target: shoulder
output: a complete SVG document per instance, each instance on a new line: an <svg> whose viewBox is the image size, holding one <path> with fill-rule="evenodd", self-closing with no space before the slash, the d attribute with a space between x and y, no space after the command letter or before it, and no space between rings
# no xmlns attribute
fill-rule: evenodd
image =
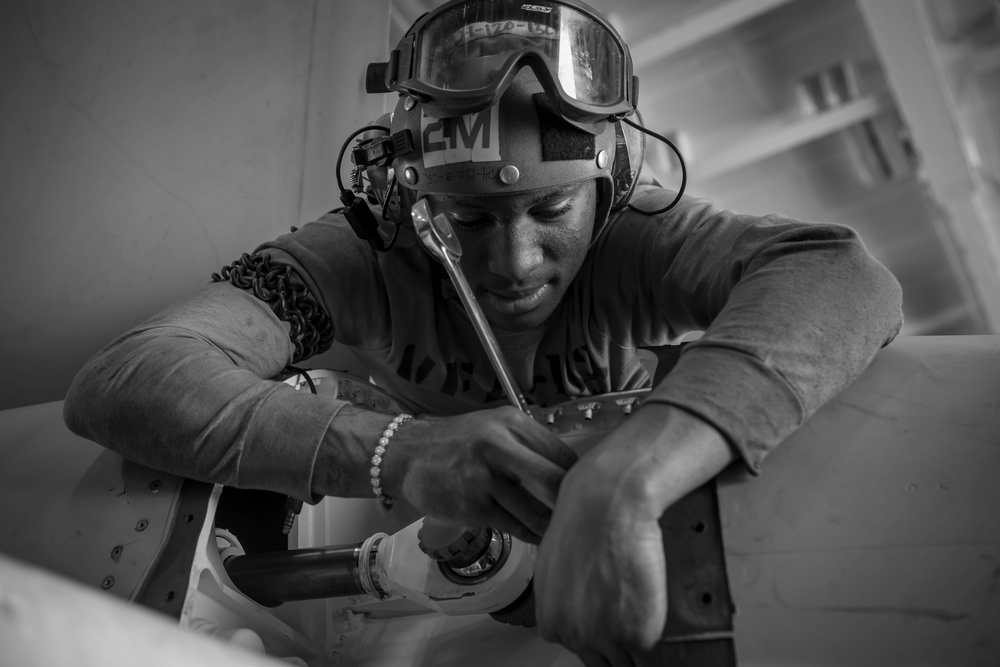
<svg viewBox="0 0 1000 667"><path fill-rule="evenodd" d="M676 199L676 192L653 185L640 185L628 205L614 212L593 246L595 251L634 258L662 250L664 245L671 245L690 238L694 231L700 228L723 223L733 213L720 210L708 200L685 195L669 210L663 211Z"/></svg>
<svg viewBox="0 0 1000 667"><path fill-rule="evenodd" d="M355 265L359 262L363 262L372 254L367 244L356 235L343 215L338 212L331 212L312 222L309 222L258 247L258 252L278 250L287 253L306 268L316 263L327 264L334 261L339 264Z"/></svg>
<svg viewBox="0 0 1000 667"><path fill-rule="evenodd" d="M779 212L769 212L762 214L740 212L720 207L710 200L685 194L670 211L659 212L674 200L676 193L653 184L646 183L638 187L629 204L612 217L614 224L607 227L633 234L642 229L659 237L670 236L675 243L678 239L713 239L719 242L727 242L746 237L779 238L787 233L802 239L835 238L848 239L857 238L857 233L850 227L842 224L801 220Z"/></svg>

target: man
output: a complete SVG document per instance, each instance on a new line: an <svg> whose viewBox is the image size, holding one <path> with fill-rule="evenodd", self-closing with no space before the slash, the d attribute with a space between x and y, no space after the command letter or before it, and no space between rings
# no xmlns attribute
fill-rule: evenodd
<svg viewBox="0 0 1000 667"><path fill-rule="evenodd" d="M144 464L181 475L234 486L269 489L313 502L326 495L404 499L426 515L460 523L491 526L540 545L534 582L539 629L592 664L630 664L629 653L654 646L666 621L665 560L658 520L667 507L738 459L756 473L765 455L837 391L856 378L901 326L899 285L847 227L735 214L638 179L642 137L624 118L635 108L631 64L616 32L581 3L491 3L486 15L458 0L422 18L403 40L433 63L435 39L453 49L469 43L467 62L484 69L481 101L448 93L443 83L478 78L424 70L423 78L386 73L386 86L403 91L391 122L393 180L373 161L373 181L393 183L379 193L394 228L387 238L348 193L347 208L264 245L223 270L221 279L112 342L82 369L67 397L65 417L71 429ZM462 250L461 266L517 384L532 405L553 405L570 398L650 385L636 350L670 343L691 331L704 331L633 416L582 457L505 399L502 385L450 280L419 242L410 219L411 207L421 201L449 219ZM383 414L268 380L335 341L345 344L364 362L373 379L410 411L393 419ZM553 59L573 53L572 75Z"/></svg>

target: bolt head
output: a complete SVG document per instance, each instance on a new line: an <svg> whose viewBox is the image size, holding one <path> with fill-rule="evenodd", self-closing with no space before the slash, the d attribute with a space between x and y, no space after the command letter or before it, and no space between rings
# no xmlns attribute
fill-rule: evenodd
<svg viewBox="0 0 1000 667"><path fill-rule="evenodd" d="M501 182L507 185L513 185L520 179L520 173L517 167L513 165L506 165L499 171L499 178Z"/></svg>

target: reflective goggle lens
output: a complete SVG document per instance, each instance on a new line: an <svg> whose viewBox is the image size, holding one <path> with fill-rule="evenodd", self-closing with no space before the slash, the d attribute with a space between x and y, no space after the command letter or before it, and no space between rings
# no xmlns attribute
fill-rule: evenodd
<svg viewBox="0 0 1000 667"><path fill-rule="evenodd" d="M623 46L611 31L594 18L572 7L556 3L538 5L497 0L480 0L459 5L429 20L416 37L416 78L425 86L453 92L491 91L506 74L524 57L531 54L542 59L568 99L599 107L610 107L625 102L625 54Z"/></svg>

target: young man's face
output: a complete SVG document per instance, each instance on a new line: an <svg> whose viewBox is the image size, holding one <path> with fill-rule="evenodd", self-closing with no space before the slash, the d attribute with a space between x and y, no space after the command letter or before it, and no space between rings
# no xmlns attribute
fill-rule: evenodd
<svg viewBox="0 0 1000 667"><path fill-rule="evenodd" d="M554 311L583 262L592 237L597 207L597 182L591 179L580 183L524 193L490 196L434 195L428 197L435 213L446 213L462 246L462 268L484 314L494 327L507 332L521 332L541 327Z"/></svg>

